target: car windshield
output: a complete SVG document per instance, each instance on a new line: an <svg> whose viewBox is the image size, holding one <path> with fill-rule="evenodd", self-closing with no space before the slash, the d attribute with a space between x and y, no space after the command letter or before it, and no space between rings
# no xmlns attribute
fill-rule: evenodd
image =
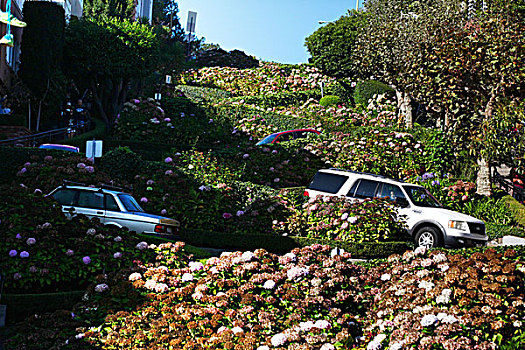
<svg viewBox="0 0 525 350"><path fill-rule="evenodd" d="M439 208L443 206L426 188L414 186L403 186L408 195L413 203L417 206L426 207L432 207Z"/></svg>
<svg viewBox="0 0 525 350"><path fill-rule="evenodd" d="M144 211L140 206L138 203L131 195L127 194L118 194L118 196L120 200L124 206L127 211L134 212L144 212Z"/></svg>
<svg viewBox="0 0 525 350"><path fill-rule="evenodd" d="M278 133L274 134L272 134L266 137L257 143L256 145L260 145L272 143L276 138L278 135Z"/></svg>

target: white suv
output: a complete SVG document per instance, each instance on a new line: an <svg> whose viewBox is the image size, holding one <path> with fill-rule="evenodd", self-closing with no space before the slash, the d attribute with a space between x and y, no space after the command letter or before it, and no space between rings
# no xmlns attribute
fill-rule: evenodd
<svg viewBox="0 0 525 350"><path fill-rule="evenodd" d="M409 233L414 239L417 246L434 247L441 246L458 247L485 246L488 240L485 230L485 225L483 221L470 216L443 208L437 199L426 189L418 185L408 183L383 176L338 169L324 169L318 171L305 191L305 196L314 197L319 195L330 196L339 196L355 200L378 197L383 198L387 197L399 206L398 215L405 215Z"/></svg>
<svg viewBox="0 0 525 350"><path fill-rule="evenodd" d="M180 221L160 216L146 213L140 206L136 200L129 194L121 191L114 187L108 186L98 188L86 186L73 186L64 184L54 190L49 194L62 206L62 210L67 218L71 218L79 214L85 215L91 219L96 217L103 224L120 228L125 228L134 232L164 236L179 236Z"/></svg>

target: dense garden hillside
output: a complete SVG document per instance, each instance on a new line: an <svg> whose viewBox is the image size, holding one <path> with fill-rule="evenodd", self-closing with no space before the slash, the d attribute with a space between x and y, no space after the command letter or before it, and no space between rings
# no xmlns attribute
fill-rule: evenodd
<svg viewBox="0 0 525 350"><path fill-rule="evenodd" d="M10 326L5 332L8 349L109 349L120 348L145 349L341 349L418 348L425 349L520 348L525 345L523 292L525 249L505 247L449 250L411 250L411 240L405 236L402 223L393 219L395 208L378 198L354 205L337 199L307 199L301 193L319 168L337 167L395 177L428 187L446 207L486 220L490 240L510 233L525 236L519 217L512 215L505 194L494 188L494 197L475 195L474 162L437 128L418 126L407 130L396 113L396 105L383 96L374 96L365 107L342 97L321 100L320 82L325 82L324 94L341 95L341 86L309 65L294 66L264 63L252 69L209 68L183 73L177 86L163 86L161 102L139 97L126 102L112 130L70 140L82 147L87 137L104 139L104 156L93 164L80 155L21 148L0 149L1 188L7 199L0 206L1 267L7 294L82 291L82 301L52 313L42 312ZM68 180L97 186L103 183L120 186L134 195L146 211L181 220L183 244L101 226L82 217L67 222L56 205L44 195ZM261 146L254 143L272 132L311 126L321 132L320 136ZM193 245L227 249L232 252L209 258ZM355 257L369 258L356 264Z"/></svg>

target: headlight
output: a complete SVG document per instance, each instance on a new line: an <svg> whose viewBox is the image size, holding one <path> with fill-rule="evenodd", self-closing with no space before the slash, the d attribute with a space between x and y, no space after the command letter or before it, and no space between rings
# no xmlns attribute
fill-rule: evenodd
<svg viewBox="0 0 525 350"><path fill-rule="evenodd" d="M466 231L468 230L468 226L466 222L462 221L449 220L448 227L451 228L459 230Z"/></svg>

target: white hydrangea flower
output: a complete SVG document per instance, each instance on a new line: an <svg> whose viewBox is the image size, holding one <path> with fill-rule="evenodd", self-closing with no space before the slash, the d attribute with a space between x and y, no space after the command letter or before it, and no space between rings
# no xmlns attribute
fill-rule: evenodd
<svg viewBox="0 0 525 350"><path fill-rule="evenodd" d="M420 322L423 327L429 327L434 325L438 322L438 318L434 315L433 314L424 315Z"/></svg>
<svg viewBox="0 0 525 350"><path fill-rule="evenodd" d="M389 281L391 279L391 275L387 273L386 273L382 275L381 276L381 280L384 281Z"/></svg>

